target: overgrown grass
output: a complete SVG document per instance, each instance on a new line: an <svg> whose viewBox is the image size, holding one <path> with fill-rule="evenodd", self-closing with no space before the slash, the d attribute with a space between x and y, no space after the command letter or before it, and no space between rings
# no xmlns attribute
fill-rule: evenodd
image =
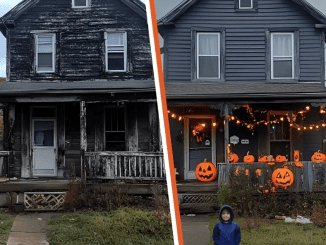
<svg viewBox="0 0 326 245"><path fill-rule="evenodd" d="M278 221L273 222L267 221L262 224L256 229L247 229L247 225L246 218L238 218L234 221L239 224L241 231L241 245L247 244L254 245L282 245L280 244L289 245L305 244L314 245L321 245L326 244L326 228L321 228L312 224L304 224L285 223L284 220ZM209 224L210 236L210 245L213 245L212 235L213 229L215 225L218 221L218 215L216 215L211 217Z"/></svg>
<svg viewBox="0 0 326 245"><path fill-rule="evenodd" d="M0 245L5 245L8 239L9 234L13 224L14 220L15 217L11 215L7 214L3 214L0 210Z"/></svg>
<svg viewBox="0 0 326 245"><path fill-rule="evenodd" d="M148 244L155 245L173 245L172 229L170 224L166 224L165 222L158 218L156 212L143 211L139 209L131 208L119 208L117 210L105 213L94 213L94 212L85 214L79 213L72 213L64 214L57 218L52 219L48 224L47 228L48 236L48 240L51 245L62 244L71 245L93 244L128 245L144 245Z"/></svg>

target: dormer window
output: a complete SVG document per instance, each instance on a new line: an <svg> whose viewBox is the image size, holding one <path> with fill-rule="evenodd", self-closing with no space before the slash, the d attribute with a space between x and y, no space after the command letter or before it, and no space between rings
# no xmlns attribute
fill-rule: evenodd
<svg viewBox="0 0 326 245"><path fill-rule="evenodd" d="M239 0L239 9L252 9L253 7L253 0Z"/></svg>
<svg viewBox="0 0 326 245"><path fill-rule="evenodd" d="M106 65L106 71L109 72L125 72L127 69L127 36L126 32L106 32L105 35L105 41L106 39L105 45L106 51L105 55Z"/></svg>
<svg viewBox="0 0 326 245"><path fill-rule="evenodd" d="M89 0L72 0L72 7L75 8L83 8L88 7L90 6L89 2L91 1Z"/></svg>

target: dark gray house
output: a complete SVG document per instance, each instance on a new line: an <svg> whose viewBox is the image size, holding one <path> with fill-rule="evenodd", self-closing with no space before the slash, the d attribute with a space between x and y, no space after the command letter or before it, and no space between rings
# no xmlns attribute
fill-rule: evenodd
<svg viewBox="0 0 326 245"><path fill-rule="evenodd" d="M44 0L24 0L1 18L0 30L7 40L7 81L0 83L0 104L4 111L4 150L10 153L9 161L3 163L3 175L20 179L42 179L51 180L68 179L71 175L71 167L75 164L76 174L81 177L82 171L88 179L127 179L152 180L165 179L165 174L158 127L158 117L148 30L146 18L145 6L140 0L58 0L54 1ZM32 188L26 184L23 188L27 192ZM41 184L42 188L46 189L46 184Z"/></svg>
<svg viewBox="0 0 326 245"><path fill-rule="evenodd" d="M259 191L275 191L275 185L270 182L272 172L286 164L294 176L294 184L285 189L298 191L311 190L315 183L325 184L325 162L312 160L313 153L318 151L326 153L326 122L325 110L326 106L325 73L325 38L326 18L323 14L304 0L184 0L175 8L158 20L159 31L164 40L162 48L166 93L170 118L170 125L174 157L174 163L178 173L178 193L216 193L216 185L224 183L230 175L246 174L257 186ZM215 163L219 172L218 179L210 184L197 182L195 175L196 164L206 161ZM237 163L232 163L231 153L236 153L239 159ZM183 183L184 179L189 181L190 187ZM255 161L248 165L245 161ZM279 192L285 188L276 188ZM248 155L254 156L244 159Z"/></svg>

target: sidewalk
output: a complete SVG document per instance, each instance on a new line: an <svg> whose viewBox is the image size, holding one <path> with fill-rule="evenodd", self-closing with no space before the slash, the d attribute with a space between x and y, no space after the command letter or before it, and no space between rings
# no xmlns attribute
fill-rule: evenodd
<svg viewBox="0 0 326 245"><path fill-rule="evenodd" d="M51 218L53 216L57 214L53 213L28 213L26 214L18 214L15 219L8 238L7 245L40 245L49 244L46 239L46 234L45 228L47 223Z"/></svg>
<svg viewBox="0 0 326 245"><path fill-rule="evenodd" d="M208 227L208 224L211 216L210 216L206 214L196 214L196 216L189 216L183 215L181 216L182 226L183 233L184 245L208 245L209 243L210 235Z"/></svg>

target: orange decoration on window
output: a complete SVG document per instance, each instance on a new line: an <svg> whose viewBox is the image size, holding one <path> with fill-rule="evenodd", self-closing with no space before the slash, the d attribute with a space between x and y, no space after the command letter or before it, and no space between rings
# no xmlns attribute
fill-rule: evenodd
<svg viewBox="0 0 326 245"><path fill-rule="evenodd" d="M213 163L209 162L202 162L198 164L195 170L195 175L198 180L204 182L209 182L214 180L217 176L217 171L216 167Z"/></svg>

